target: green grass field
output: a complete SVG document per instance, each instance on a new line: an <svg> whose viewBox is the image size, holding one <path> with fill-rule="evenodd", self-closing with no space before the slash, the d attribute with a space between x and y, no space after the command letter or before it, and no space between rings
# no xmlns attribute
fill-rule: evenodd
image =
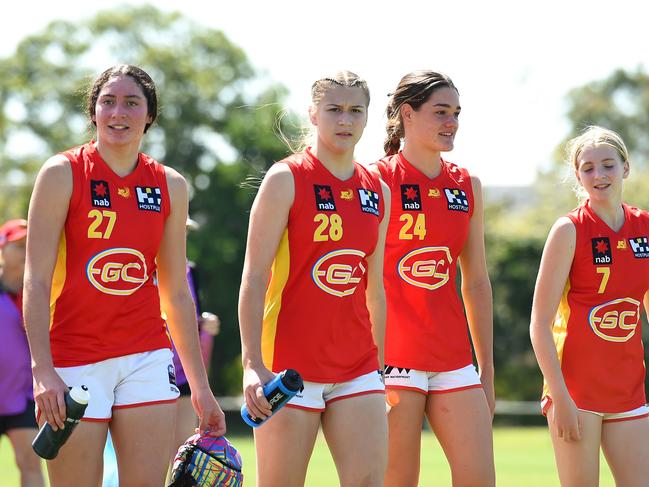
<svg viewBox="0 0 649 487"><path fill-rule="evenodd" d="M547 429L542 427L517 428L513 427L497 427L494 431L495 454L497 478L497 486L502 487L545 487L560 486L555 471L552 449ZM420 486L451 486L450 473L442 451L433 435L428 430L423 434ZM337 485L337 478L334 466L323 437L319 436L310 464L306 483L307 487L331 487ZM255 475L254 446L251 436L228 436L230 440L242 454L244 461L245 487L255 487ZM0 486L5 487L19 487L18 471L14 465L12 452L8 442L4 436L0 443ZM602 458L601 487L613 487L614 483L607 466Z"/></svg>

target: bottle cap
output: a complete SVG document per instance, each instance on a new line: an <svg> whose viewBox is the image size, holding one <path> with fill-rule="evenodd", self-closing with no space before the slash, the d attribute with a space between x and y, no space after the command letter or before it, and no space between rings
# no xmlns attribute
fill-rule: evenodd
<svg viewBox="0 0 649 487"><path fill-rule="evenodd" d="M300 375L296 370L292 369L287 369L282 376L282 383L289 389L293 391L297 391L303 389L303 381Z"/></svg>
<svg viewBox="0 0 649 487"><path fill-rule="evenodd" d="M69 393L72 399L78 403L83 404L88 404L90 397L90 393L89 395L88 388L84 385L80 386L76 386L72 387Z"/></svg>

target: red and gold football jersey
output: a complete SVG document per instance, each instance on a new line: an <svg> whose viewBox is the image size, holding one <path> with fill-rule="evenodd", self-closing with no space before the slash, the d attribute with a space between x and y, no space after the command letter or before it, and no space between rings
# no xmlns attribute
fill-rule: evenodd
<svg viewBox="0 0 649 487"><path fill-rule="evenodd" d="M158 290L153 279L156 267L155 261L170 206L164 167L145 154L140 154L135 171L121 178L103 161L94 144L90 143L63 153L70 162L73 176L73 189L67 217L61 237L52 285L50 338L54 365L58 367L83 365L118 356L169 347L170 343L161 317Z"/></svg>
<svg viewBox="0 0 649 487"><path fill-rule="evenodd" d="M457 261L467 239L470 219L473 213L473 190L468 172L452 163L442 161L442 170L438 176L431 179L413 166L399 153L379 161L377 165L392 194L391 211L385 251L384 281L387 300L387 322L385 348L385 364L420 370L437 372L457 369L472 363L472 357L464 309L456 288Z"/></svg>
<svg viewBox="0 0 649 487"><path fill-rule="evenodd" d="M379 178L356 162L353 177L343 181L333 176L308 149L281 161L289 166L294 179L295 193L294 202L272 266L272 276L266 293L262 337L262 352L265 365L275 373L287 368L294 368L308 381L324 383L343 382L378 369L377 349L374 343L365 294L367 283L367 256L374 252L383 215L383 197Z"/></svg>
<svg viewBox="0 0 649 487"><path fill-rule="evenodd" d="M576 243L574 259L553 326L553 333L566 385L578 408L605 413L624 412L646 404L644 384L645 372L641 325L641 310L644 296L649 288L649 213L624 204L625 223L616 233L593 212L586 202L567 215L576 226ZM548 394L547 383L544 387L544 396Z"/></svg>

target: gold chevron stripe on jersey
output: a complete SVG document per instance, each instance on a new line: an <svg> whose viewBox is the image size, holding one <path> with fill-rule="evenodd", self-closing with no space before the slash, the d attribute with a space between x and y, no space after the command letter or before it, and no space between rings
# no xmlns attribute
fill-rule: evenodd
<svg viewBox="0 0 649 487"><path fill-rule="evenodd" d="M570 280L567 280L555 318L552 329L555 345L560 364L562 363L564 347L567 335L567 326L570 316L571 309L568 303L568 294L570 290ZM543 397L549 396L549 388L544 379L543 392Z"/></svg>
<svg viewBox="0 0 649 487"><path fill-rule="evenodd" d="M288 279L290 267L290 255L288 234L288 230L285 230L277 250L271 271L271 280L266 293L261 342L262 354L263 361L266 367L271 370L273 365L275 345L275 338L277 330L278 319L281 308L282 293Z"/></svg>
<svg viewBox="0 0 649 487"><path fill-rule="evenodd" d="M65 232L62 232L57 253L57 257L53 274L50 301L50 328L51 328L57 301L63 289L66 279L66 264L67 266L66 239Z"/></svg>

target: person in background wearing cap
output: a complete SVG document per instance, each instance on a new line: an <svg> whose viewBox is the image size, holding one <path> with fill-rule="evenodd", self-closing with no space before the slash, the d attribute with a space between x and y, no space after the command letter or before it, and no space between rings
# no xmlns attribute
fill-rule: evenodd
<svg viewBox="0 0 649 487"><path fill-rule="evenodd" d="M26 220L8 220L0 229L0 369L2 373L0 377L0 436L6 434L12 444L23 487L41 487L45 485L40 459L31 448L31 443L37 433L37 424L35 419L31 369L29 349L22 320L21 305L25 255Z"/></svg>

